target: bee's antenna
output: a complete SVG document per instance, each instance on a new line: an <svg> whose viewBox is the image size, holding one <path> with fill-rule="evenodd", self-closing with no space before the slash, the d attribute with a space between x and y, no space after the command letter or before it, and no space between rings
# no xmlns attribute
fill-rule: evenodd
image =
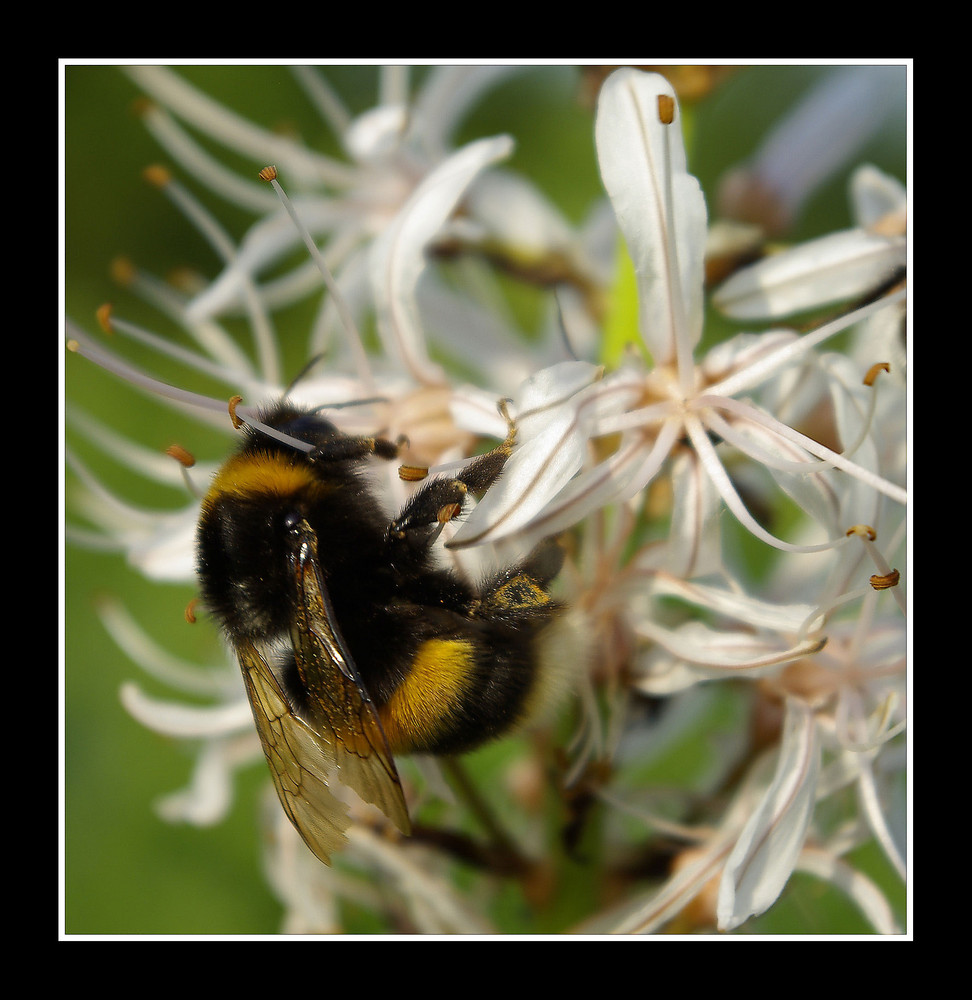
<svg viewBox="0 0 972 1000"><path fill-rule="evenodd" d="M305 378L317 363L323 360L324 356L323 351L311 357L307 362L286 387L283 394L283 398L288 397L302 379Z"/></svg>

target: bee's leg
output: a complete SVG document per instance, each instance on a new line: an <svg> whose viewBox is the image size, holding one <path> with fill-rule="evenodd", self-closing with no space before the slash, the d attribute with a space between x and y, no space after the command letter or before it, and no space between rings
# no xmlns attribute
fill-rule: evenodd
<svg viewBox="0 0 972 1000"><path fill-rule="evenodd" d="M420 537L429 535L426 529L440 527L460 514L468 493L482 494L496 481L512 452L516 433L515 425L501 404L501 411L508 421L508 434L503 443L496 448L478 457L454 477L442 477L429 481L408 501L397 518L389 524L388 539L402 539L414 532Z"/></svg>
<svg viewBox="0 0 972 1000"><path fill-rule="evenodd" d="M326 462L361 459L372 455L389 460L397 458L406 442L405 438L399 438L396 442L380 437L353 437L341 435L329 440L312 451L309 456L313 462Z"/></svg>

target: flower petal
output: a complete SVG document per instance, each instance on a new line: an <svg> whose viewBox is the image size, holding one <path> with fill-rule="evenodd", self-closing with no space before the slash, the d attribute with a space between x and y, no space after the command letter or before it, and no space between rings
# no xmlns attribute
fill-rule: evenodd
<svg viewBox="0 0 972 1000"><path fill-rule="evenodd" d="M606 415L619 413L636 399L641 387L628 373L620 372L608 379L598 379L600 368L585 362L564 362L540 371L525 382L515 400L517 419L517 445L499 481L493 485L454 536L451 544L458 546L497 540L517 533L542 515L544 533L553 534L565 527L556 518L572 502L575 487L582 492L590 485L584 474L574 480L586 460L589 439L598 432L598 424ZM595 470L595 480L604 479L604 495L598 494L600 504L616 498L619 491L614 474L600 476L610 463L602 463ZM574 523L592 508L583 506L583 513L567 515L568 524ZM630 449L638 458L639 449ZM547 521L553 511L554 521Z"/></svg>
<svg viewBox="0 0 972 1000"><path fill-rule="evenodd" d="M488 165L511 154L513 142L507 135L471 142L441 164L418 186L399 213L376 240L371 251L370 266L379 332L390 355L401 359L410 373L421 382L442 382L442 371L428 359L416 300L418 282L426 263L425 248L449 216L475 176Z"/></svg>
<svg viewBox="0 0 972 1000"><path fill-rule="evenodd" d="M874 226L890 215L905 212L907 207L907 190L901 182L871 165L865 164L857 169L851 177L851 198L857 223L864 228Z"/></svg>
<svg viewBox="0 0 972 1000"><path fill-rule="evenodd" d="M414 100L407 139L419 146L426 155L444 154L457 126L485 92L522 68L512 65L478 66L459 65L433 67Z"/></svg>
<svg viewBox="0 0 972 1000"><path fill-rule="evenodd" d="M246 698L241 694L238 699L210 706L193 705L183 702L163 700L146 695L136 683L127 682L120 688L120 698L124 707L134 718L148 728L167 736L183 738L209 738L246 733L252 729L252 712Z"/></svg>
<svg viewBox="0 0 972 1000"><path fill-rule="evenodd" d="M659 121L659 96L674 99L674 90L663 77L626 68L614 72L601 88L596 119L596 141L602 178L638 274L641 335L658 365L674 361L679 350L678 338L684 338L683 349L692 350L701 333L702 315L703 259L706 236L706 208L698 181L687 172L679 115L668 125Z"/></svg>
<svg viewBox="0 0 972 1000"><path fill-rule="evenodd" d="M751 916L764 912L776 899L791 875L803 845L816 799L816 784L820 761L820 751L813 712L801 702L788 701L780 754L775 775L760 804L747 822L728 859L721 881L717 909L720 930L732 930Z"/></svg>
<svg viewBox="0 0 972 1000"><path fill-rule="evenodd" d="M906 242L902 237L889 238L860 229L852 229L830 234L769 257L735 274L716 290L713 299L716 306L733 319L769 319L852 298L880 285L906 263Z"/></svg>
<svg viewBox="0 0 972 1000"><path fill-rule="evenodd" d="M301 235L285 211L279 210L257 221L246 233L235 256L211 283L186 306L186 316L189 321L197 322L242 305L245 281L254 277L300 243ZM294 208L308 232L317 237L329 232L340 223L342 214L338 204L325 198L298 197L291 200Z"/></svg>
<svg viewBox="0 0 972 1000"><path fill-rule="evenodd" d="M183 822L202 827L215 825L224 819L232 803L232 762L227 752L227 742L221 739L205 743L200 750L189 786L166 796L156 803L157 812L165 820L172 823Z"/></svg>

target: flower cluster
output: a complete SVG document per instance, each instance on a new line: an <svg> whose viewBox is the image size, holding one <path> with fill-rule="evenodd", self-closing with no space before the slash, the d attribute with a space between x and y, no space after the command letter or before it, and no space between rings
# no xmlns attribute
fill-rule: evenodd
<svg viewBox="0 0 972 1000"><path fill-rule="evenodd" d="M508 825L488 816L474 779L459 781L491 838L445 833L464 813L428 761L413 761L404 772L424 836L399 841L376 835L365 813L353 828L346 856L327 870L305 850L274 801L269 805L266 871L287 912L285 929L303 933L342 930L342 900L382 913L388 928L434 933L505 932L491 905L503 880L518 880L524 899L542 913L585 860L591 905L555 928L578 933L733 930L769 910L799 870L849 895L874 931L900 934L900 915L850 854L864 844L877 844L897 879L907 877L902 839L907 710L905 565L907 496L905 324L906 194L900 182L865 164L851 175L855 227L763 256L710 289L717 234L731 213L728 187L714 221L686 153L680 100L663 74L617 68L600 85L592 130L606 201L574 227L535 186L504 165L515 145L507 134L452 145L457 126L476 98L513 72L492 67L437 68L410 100L399 70L385 70L380 104L354 117L316 71L294 71L337 135L344 159L331 158L256 127L217 105L170 69L136 66L129 74L150 98L144 121L180 168L257 215L243 239L234 241L171 171L155 171L153 178L220 254L222 271L203 287L183 295L128 266L125 282L175 319L198 346L188 351L106 310L103 324L242 396L244 416L287 388L272 316L325 288L306 346L307 369L289 390L299 402L330 405L340 428L408 438L407 463L443 469L469 456L477 441L505 434L501 397L517 423L517 445L503 476L462 521L443 531L443 556L467 574L558 534L569 541L560 592L584 618L595 653L575 692L574 730L555 752L538 736L501 775L513 807ZM165 818L211 825L229 809L236 769L262 759L236 668L198 673L170 665L117 601L102 604L103 623L132 658L177 690L210 698L208 706L152 697L133 682L121 691L126 709L145 726L198 747L191 785L159 804ZM151 580L191 581L197 494L175 512L146 512L114 494L69 452L79 486L72 504L93 528L70 528L77 541L112 547ZM775 177L772 159L864 102L869 93L888 114L888 92L865 69L838 71L747 167L747 176ZM71 347L146 391L208 419L227 404L155 380L69 320ZM141 472L169 479L189 474L80 412L71 412L71 427ZM531 337L515 329L497 295L502 281L541 287L546 311ZM192 132L275 167L272 187L230 174ZM654 773L674 742L709 760L681 789L660 788ZM604 305L631 318L620 350L605 349ZM223 322L242 313L253 332L255 363ZM386 484L395 506L409 489L391 470ZM804 163L807 186L832 168ZM805 190L786 192L788 220ZM552 767L558 803L548 803ZM212 470L190 470L196 484Z"/></svg>

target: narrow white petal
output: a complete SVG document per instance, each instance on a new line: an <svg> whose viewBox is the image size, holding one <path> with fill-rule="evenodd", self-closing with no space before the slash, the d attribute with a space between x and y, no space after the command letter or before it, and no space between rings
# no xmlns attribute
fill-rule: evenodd
<svg viewBox="0 0 972 1000"><path fill-rule="evenodd" d="M213 740L204 744L197 760L190 785L184 789L166 796L156 804L157 813L167 822L184 822L203 827L213 825L223 820L232 802L231 770L227 758L226 742L222 740Z"/></svg>
<svg viewBox="0 0 972 1000"><path fill-rule="evenodd" d="M399 213L376 240L371 251L370 268L375 297L379 331L391 356L400 358L414 377L423 383L442 381L441 370L428 359L416 299L417 286L426 262L425 249L454 209L475 176L488 165L509 155L513 144L508 136L498 136L470 143L441 164L415 190Z"/></svg>
<svg viewBox="0 0 972 1000"><path fill-rule="evenodd" d="M798 870L808 873L829 883L845 893L855 903L877 932L883 934L900 934L901 930L896 921L890 904L878 886L867 876L855 870L842 860L820 850L804 849L796 866Z"/></svg>
<svg viewBox="0 0 972 1000"><path fill-rule="evenodd" d="M219 275L197 296L187 305L186 312L189 320L198 321L240 306L247 280L251 280L287 252L300 244L301 235L286 212L280 209L255 223L246 234L236 254ZM304 226L316 237L329 232L339 221L341 213L335 204L325 199L309 198L294 198L292 202Z"/></svg>
<svg viewBox="0 0 972 1000"><path fill-rule="evenodd" d="M787 638L773 634L752 634L747 631L717 629L700 622L689 622L675 629L667 629L644 617L635 627L639 635L652 641L659 650L664 650L683 660L698 673L697 679L725 678L729 676L757 677L786 663L820 649L823 640L815 637L791 643Z"/></svg>
<svg viewBox="0 0 972 1000"><path fill-rule="evenodd" d="M161 520L156 530L128 549L128 561L150 579L175 582L195 581L195 541L198 518L198 506L194 506Z"/></svg>
<svg viewBox="0 0 972 1000"><path fill-rule="evenodd" d="M68 426L80 431L105 453L126 466L128 470L156 482L172 487L184 486L182 473L177 463L156 448L149 448L123 435L76 407L67 403ZM202 475L207 476L216 469L211 468Z"/></svg>
<svg viewBox="0 0 972 1000"><path fill-rule="evenodd" d="M97 610L102 623L120 649L135 663L149 675L174 688L187 693L213 697L229 690L240 691L240 671L234 666L231 671L217 670L179 659L160 646L146 633L121 602L111 597L98 602Z"/></svg>
<svg viewBox="0 0 972 1000"><path fill-rule="evenodd" d="M746 824L729 857L721 881L717 907L719 928L730 931L752 916L763 912L776 900L790 876L800 854L813 811L820 754L813 713L807 706L792 700L788 702L779 759L774 777L761 802Z"/></svg>
<svg viewBox="0 0 972 1000"><path fill-rule="evenodd" d="M869 164L865 164L857 169L852 176L850 186L855 218L859 226L865 228L873 226L890 215L904 212L907 207L907 190L900 181Z"/></svg>
<svg viewBox="0 0 972 1000"><path fill-rule="evenodd" d="M673 462L671 475L673 488L672 520L665 561L666 568L675 576L698 577L722 568L721 498L693 453L682 453Z"/></svg>
<svg viewBox="0 0 972 1000"><path fill-rule="evenodd" d="M658 365L674 361L680 352L692 350L701 332L702 264L706 235L706 209L699 184L687 171L679 116L668 126L659 121L658 98L664 95L674 100L674 91L663 77L626 68L614 72L602 86L598 104L595 132L601 174L638 275L641 335Z"/></svg>
<svg viewBox="0 0 972 1000"><path fill-rule="evenodd" d="M408 139L421 147L426 154L434 155L446 149L457 125L485 92L521 68L513 65L479 66L471 65L438 66L431 70L413 104Z"/></svg>
<svg viewBox="0 0 972 1000"><path fill-rule="evenodd" d="M121 703L133 717L148 728L165 735L182 738L209 738L249 731L252 727L252 713L247 699L241 694L238 700L210 707L201 706L157 699L147 695L134 683L129 682L122 685L120 692Z"/></svg>
<svg viewBox="0 0 972 1000"><path fill-rule="evenodd" d="M826 235L769 257L735 274L716 290L713 297L714 304L727 315L736 319L769 319L852 298L880 285L906 263L905 238L889 238L860 229L851 229Z"/></svg>
<svg viewBox="0 0 972 1000"><path fill-rule="evenodd" d="M567 401L596 380L601 370L599 366L583 361L569 361L555 364L534 373L520 385L515 398L516 411L521 421L528 419L525 415L534 412L541 412L547 408ZM617 400L613 405L618 408L624 404ZM620 384L622 378L617 377L613 380Z"/></svg>
<svg viewBox="0 0 972 1000"><path fill-rule="evenodd" d="M546 251L570 252L574 241L574 234L567 220L541 193L539 189L525 178L504 170L493 170L472 188L468 200L468 208L471 215L489 230L489 234L529 260L531 254L539 255Z"/></svg>
<svg viewBox="0 0 972 1000"><path fill-rule="evenodd" d="M601 420L630 406L640 390L626 372L595 382L600 369L585 362L565 362L540 371L523 385L517 397L517 445L499 481L488 492L457 533L452 543L459 545L508 537L536 521L536 530L553 534L605 503L625 499L644 485L644 465L657 452L661 461L669 450L672 434L663 430L664 443L648 452L639 436L622 445L616 454L587 473L577 476L587 458L589 440L600 431Z"/></svg>
<svg viewBox="0 0 972 1000"><path fill-rule="evenodd" d="M815 606L804 603L775 603L760 599L745 592L742 588L717 585L683 579L670 572L657 574L653 587L652 594L674 596L691 603L722 618L728 617L752 629L767 630L784 635L797 635L813 611Z"/></svg>
<svg viewBox="0 0 972 1000"><path fill-rule="evenodd" d="M193 86L181 76L166 67L142 65L128 67L126 71L136 84L201 131L206 136L255 159L259 163L275 163L302 184L314 185L326 181L346 183L354 178L351 168L287 138L261 128L226 107Z"/></svg>
<svg viewBox="0 0 972 1000"><path fill-rule="evenodd" d="M371 108L355 118L344 133L343 140L346 151L357 162L362 164L377 163L394 153L400 146L404 132L408 122L408 108L403 104L388 104Z"/></svg>
<svg viewBox="0 0 972 1000"><path fill-rule="evenodd" d="M453 539L453 544L462 545L488 537L491 541L515 533L540 513L552 497L556 495L582 467L586 452L587 436L578 424L576 411L568 407L561 407L558 413L549 415L542 430L516 449L507 463L503 476L494 484L459 529Z"/></svg>

